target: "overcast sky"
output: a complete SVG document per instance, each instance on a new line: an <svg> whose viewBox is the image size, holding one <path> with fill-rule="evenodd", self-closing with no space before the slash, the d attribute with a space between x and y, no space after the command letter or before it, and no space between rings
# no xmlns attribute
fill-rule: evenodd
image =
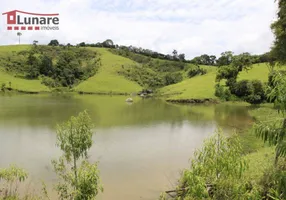
<svg viewBox="0 0 286 200"><path fill-rule="evenodd" d="M221 52L229 50L239 53L247 51L253 53L263 53L268 51L273 41L273 35L270 29L270 24L275 19L277 6L273 0L44 0L1 0L0 9L1 13L13 10L20 10L28 12L45 13L60 13L60 31L22 31L22 43L30 44L33 40L37 40L42 44L46 44L52 39L58 39L60 43L70 43L75 44L81 42L95 43L109 38L118 44L139 46L165 53L171 53L174 48L180 53L185 53L188 59L205 53L219 55ZM0 26L0 45L17 44L18 40L16 35L17 31L6 31L6 16L1 15Z"/></svg>

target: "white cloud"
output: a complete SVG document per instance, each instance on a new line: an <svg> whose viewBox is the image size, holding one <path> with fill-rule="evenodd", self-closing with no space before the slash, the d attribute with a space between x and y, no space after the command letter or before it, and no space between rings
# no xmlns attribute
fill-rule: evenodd
<svg viewBox="0 0 286 200"><path fill-rule="evenodd" d="M186 53L187 57L190 58L205 53L217 55L224 51L229 50L239 53L246 51L253 53L262 53L268 51L273 41L273 36L269 27L271 23L275 18L276 5L273 1L265 0L195 0L191 1L187 0L109 0L102 1L96 0L57 0L49 1L27 0L23 1L19 0L13 0L5 1L1 0L1 13L16 9L30 12L47 13L60 13L60 31L40 31L42 32L27 31L23 32L22 39L23 43L30 43L34 40L38 40L41 44L46 44L52 39L57 39L62 43L96 42L111 38L116 43L120 44L140 46L144 48L148 48L165 53L171 53L173 49ZM0 44L16 44L18 40L15 31L6 31L5 22L5 16L2 16L2 20L0 20Z"/></svg>

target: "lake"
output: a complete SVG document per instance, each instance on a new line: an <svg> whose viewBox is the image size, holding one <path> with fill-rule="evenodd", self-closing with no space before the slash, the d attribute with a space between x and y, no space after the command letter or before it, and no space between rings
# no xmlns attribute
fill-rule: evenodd
<svg viewBox="0 0 286 200"><path fill-rule="evenodd" d="M124 102L127 97L121 96L71 95L0 95L0 168L14 164L27 170L30 176L25 188L30 191L32 187L40 191L40 182L44 179L50 191L56 178L51 165L51 160L58 158L61 154L60 150L55 146L56 140L55 128L56 124L67 120L72 116L86 109L90 115L95 126L94 144L89 153L91 162L99 162L100 174L104 188L104 193L99 195L98 199L105 200L116 199L120 200L157 199L161 192L175 187L181 171L189 166L189 160L192 156L195 149L201 147L204 139L213 134L217 127L222 127L228 134L235 128L248 128L253 119L248 115L248 107L221 104L215 105L183 105L171 104L159 99L142 99L137 96L132 104ZM49 191L51 196L56 195Z"/></svg>

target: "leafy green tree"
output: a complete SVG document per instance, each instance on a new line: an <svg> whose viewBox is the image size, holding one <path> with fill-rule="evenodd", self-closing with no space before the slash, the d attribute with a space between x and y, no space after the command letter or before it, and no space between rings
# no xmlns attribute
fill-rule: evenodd
<svg viewBox="0 0 286 200"><path fill-rule="evenodd" d="M58 40L54 39L53 41L52 39L48 45L51 46L59 46L59 44Z"/></svg>
<svg viewBox="0 0 286 200"><path fill-rule="evenodd" d="M216 56L215 55L211 55L209 58L210 58L210 62L209 65L216 65Z"/></svg>
<svg viewBox="0 0 286 200"><path fill-rule="evenodd" d="M34 39L33 44L35 47L38 43L38 41L36 40L35 41Z"/></svg>
<svg viewBox="0 0 286 200"><path fill-rule="evenodd" d="M229 51L227 51L222 53L221 54L221 58L220 56L217 60L217 65L219 66L223 66L230 65L232 61L233 56L233 52Z"/></svg>
<svg viewBox="0 0 286 200"><path fill-rule="evenodd" d="M41 61L41 64L40 62L39 70L40 74L47 76L51 76L53 74L54 70L53 66L52 59L51 60L48 56L44 55L40 57Z"/></svg>
<svg viewBox="0 0 286 200"><path fill-rule="evenodd" d="M103 46L104 47L113 47L114 46L114 42L110 39L105 40L102 44Z"/></svg>
<svg viewBox="0 0 286 200"><path fill-rule="evenodd" d="M268 123L262 123L256 124L255 129L257 136L261 138L265 142L269 143L271 145L276 147L275 164L277 164L279 157L286 157L286 77L284 76L280 73L278 73L274 79L273 84L274 84L274 88L272 90L269 95L270 101L274 101L275 105L275 106L281 114L282 115L282 119L278 119Z"/></svg>
<svg viewBox="0 0 286 200"><path fill-rule="evenodd" d="M201 57L201 64L204 65L209 65L210 63L210 56L206 54L202 55L201 55L200 59Z"/></svg>
<svg viewBox="0 0 286 200"><path fill-rule="evenodd" d="M232 94L252 104L257 104L261 103L265 100L266 100L264 84L261 81L257 80L251 80L253 81L246 80L242 80L238 82L237 83L237 78L240 72L244 70L248 70L252 67L253 61L254 58L248 53L242 53L242 54L234 56L232 56L232 59L230 65L225 65L220 67L217 73L216 80L219 84L222 79L226 79L226 86L228 86L231 93Z"/></svg>
<svg viewBox="0 0 286 200"><path fill-rule="evenodd" d="M178 51L174 49L172 53L173 55L173 59L177 59L178 57Z"/></svg>
<svg viewBox="0 0 286 200"><path fill-rule="evenodd" d="M85 47L86 46L85 42L82 42L78 44L80 47Z"/></svg>
<svg viewBox="0 0 286 200"><path fill-rule="evenodd" d="M38 56L37 56L32 52L30 52L27 59L27 77L32 79L36 78L40 75L40 71L39 66L40 68L40 62L41 62Z"/></svg>
<svg viewBox="0 0 286 200"><path fill-rule="evenodd" d="M185 61L185 54L179 54L178 56L179 60L184 61Z"/></svg>
<svg viewBox="0 0 286 200"><path fill-rule="evenodd" d="M61 85L65 86L65 87L74 85L77 81L83 74L83 70L84 69L80 68L80 64L76 57L75 53L71 51L63 51L60 55L58 61L54 70L54 76L53 74L54 79L58 80L61 84Z"/></svg>
<svg viewBox="0 0 286 200"><path fill-rule="evenodd" d="M101 188L99 180L99 172L96 164L90 164L87 159L88 157L88 151L92 146L93 141L92 140L92 125L91 120L87 112L85 110L76 117L72 117L69 121L57 126L57 145L63 152L63 156L57 161L53 160L52 162L56 173L57 173L61 181L56 185L56 189L61 199L73 199L78 200L85 199L89 200L95 198ZM81 165L78 166L78 162L82 159Z"/></svg>
<svg viewBox="0 0 286 200"><path fill-rule="evenodd" d="M280 64L285 64L286 62L286 17L286 1L284 0L277 0L278 2L278 10L277 14L278 18L271 26L271 28L275 36L274 47L273 45L272 52L273 54Z"/></svg>
<svg viewBox="0 0 286 200"><path fill-rule="evenodd" d="M280 71L274 71L272 70L269 76L269 83L270 89L269 98L272 103L274 100L274 104L282 116L282 120L277 119L271 123L263 123L257 124L255 130L258 137L262 138L264 142L267 142L271 145L276 147L275 164L276 166L280 157L286 157L286 109L286 78L284 73ZM286 62L286 7L286 0L278 0L278 17L277 21L272 24L271 27L273 31L275 36L275 40L274 45L272 49L271 55L275 57L280 64L285 64Z"/></svg>
<svg viewBox="0 0 286 200"><path fill-rule="evenodd" d="M251 67L253 63L253 61L251 55L248 53L242 53L242 54L234 56L231 57L231 64L229 65L225 65L219 68L218 73L217 71L216 81L219 82L223 79L226 79L226 84L230 89L231 92L235 91L235 87L239 73L243 70L249 70ZM229 53L228 51L227 55L231 55L230 51Z"/></svg>
<svg viewBox="0 0 286 200"><path fill-rule="evenodd" d="M239 72L243 70L243 69L248 70L250 69L252 64L253 64L253 60L251 55L250 54L250 53L245 52L247 53L238 54L240 55L233 56L231 64L233 67L237 68Z"/></svg>
<svg viewBox="0 0 286 200"><path fill-rule="evenodd" d="M212 55L210 56L206 54L203 54L203 55L196 57L195 58L191 60L191 63L198 65L210 65L214 66L216 63L216 56Z"/></svg>

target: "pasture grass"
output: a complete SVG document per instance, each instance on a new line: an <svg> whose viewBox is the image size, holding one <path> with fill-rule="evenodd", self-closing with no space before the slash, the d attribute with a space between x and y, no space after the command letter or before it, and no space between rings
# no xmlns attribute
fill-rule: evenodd
<svg viewBox="0 0 286 200"><path fill-rule="evenodd" d="M215 87L216 81L215 83L217 69L216 67L208 66L201 66L202 68L207 69L208 73L206 75L193 77L176 84L167 86L160 89L160 93L165 96L166 95L168 99L193 99L208 98L212 98L216 99L215 94L214 96L215 91ZM247 80L252 80L257 79L263 82L267 82L268 78L269 70L268 66L264 63L260 63L262 64L257 64L253 65L251 69L247 71L241 71L238 77L238 81L246 79ZM284 66L279 69L285 69L286 67Z"/></svg>
<svg viewBox="0 0 286 200"><path fill-rule="evenodd" d="M129 93L141 91L142 87L135 82L128 80L122 76L120 76L117 72L121 69L123 65L134 64L136 63L129 59L113 54L106 49L102 48L87 48L97 51L101 54L101 67L96 75L81 83L75 88L75 91L87 92L90 93Z"/></svg>

